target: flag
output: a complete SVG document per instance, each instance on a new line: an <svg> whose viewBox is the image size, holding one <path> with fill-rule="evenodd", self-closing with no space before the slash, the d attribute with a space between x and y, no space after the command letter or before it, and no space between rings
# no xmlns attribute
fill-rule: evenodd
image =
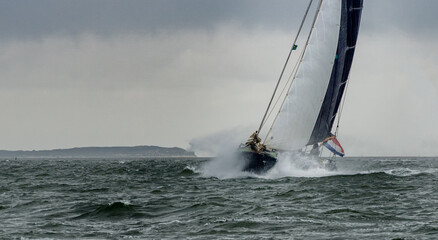
<svg viewBox="0 0 438 240"><path fill-rule="evenodd" d="M332 136L323 141L323 145L329 150L335 154L341 156L342 158L345 154L343 149L339 142L336 138L335 136Z"/></svg>

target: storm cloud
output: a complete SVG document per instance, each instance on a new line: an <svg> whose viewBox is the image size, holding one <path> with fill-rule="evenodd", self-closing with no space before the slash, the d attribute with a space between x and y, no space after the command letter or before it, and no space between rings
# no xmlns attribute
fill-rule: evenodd
<svg viewBox="0 0 438 240"><path fill-rule="evenodd" d="M2 117L0 144L6 149L40 149L81 146L136 145L155 145L188 147L192 143L238 129L253 129L258 125L306 5L308 1L179 1L161 0L150 1L3 1L0 10L0 106ZM438 53L434 46L438 36L434 11L438 6L435 1L385 1L369 0L364 3L361 29L342 118L339 138L348 155L437 155L438 131L436 127L438 99L438 83L437 78Z"/></svg>

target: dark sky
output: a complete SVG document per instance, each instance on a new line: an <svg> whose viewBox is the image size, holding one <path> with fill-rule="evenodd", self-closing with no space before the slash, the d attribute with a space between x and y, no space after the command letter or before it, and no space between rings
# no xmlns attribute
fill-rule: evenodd
<svg viewBox="0 0 438 240"><path fill-rule="evenodd" d="M199 29L210 30L222 23L231 23L239 25L246 29L259 27L273 29L279 28L286 31L295 28L296 23L301 18L308 1L298 0L275 0L271 1L259 0L225 0L217 1L195 0L150 0L146 1L138 0L126 1L102 0L80 1L58 0L20 0L16 1L1 1L0 20L1 38L39 38L49 35L56 35L60 34L75 35L87 32L104 35L120 33L140 32L147 33L159 31L183 31L189 29ZM397 28L403 31L414 31L418 33L436 31L437 14L438 2L433 0L421 0L417 1L407 0L366 0L364 4L367 21L363 23L363 31L385 31L392 28Z"/></svg>

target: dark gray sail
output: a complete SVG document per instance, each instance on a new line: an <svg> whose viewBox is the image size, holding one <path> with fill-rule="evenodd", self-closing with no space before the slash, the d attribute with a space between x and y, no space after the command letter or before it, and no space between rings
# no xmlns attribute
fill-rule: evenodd
<svg viewBox="0 0 438 240"><path fill-rule="evenodd" d="M330 134L346 85L352 62L358 35L362 9L363 4L363 0L342 0L341 20L338 44L336 56L329 84L320 112L312 133L308 143L309 145L320 142L327 138Z"/></svg>

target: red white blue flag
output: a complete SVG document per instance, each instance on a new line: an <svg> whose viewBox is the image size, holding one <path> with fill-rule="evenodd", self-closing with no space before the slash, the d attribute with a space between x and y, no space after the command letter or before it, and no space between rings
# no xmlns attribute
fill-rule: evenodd
<svg viewBox="0 0 438 240"><path fill-rule="evenodd" d="M335 136L332 136L323 141L323 145L328 149L335 154L341 156L342 158L345 154L343 149L339 142L336 138Z"/></svg>

